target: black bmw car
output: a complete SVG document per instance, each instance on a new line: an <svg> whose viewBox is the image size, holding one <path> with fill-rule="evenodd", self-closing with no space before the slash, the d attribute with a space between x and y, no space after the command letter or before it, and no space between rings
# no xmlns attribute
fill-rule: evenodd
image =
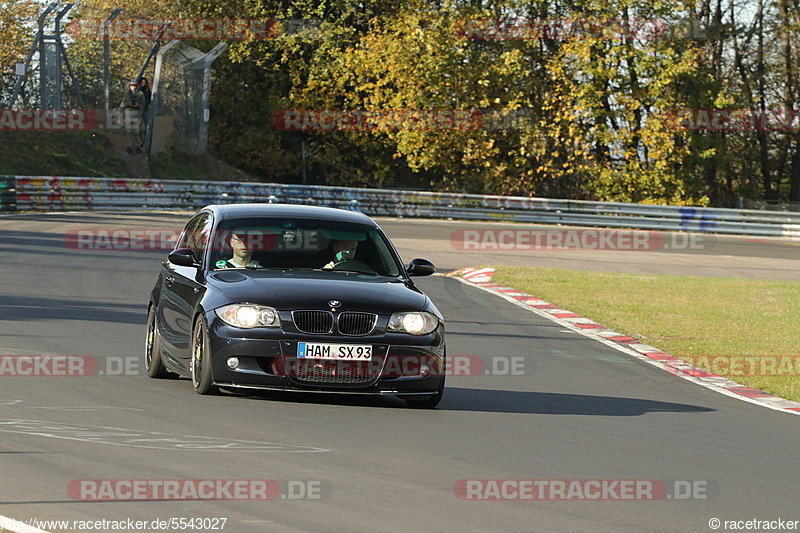
<svg viewBox="0 0 800 533"><path fill-rule="evenodd" d="M173 250L162 263L162 269L150 296L145 347L146 368L150 378L190 376L195 390L205 395L221 388L382 395L396 395L415 407L435 407L443 395L445 379L445 342L443 317L431 300L416 287L411 277L433 274L435 267L425 259L415 259L404 266L390 241L375 222L363 214L338 209L292 205L264 204L211 205L198 212L187 224Z"/></svg>

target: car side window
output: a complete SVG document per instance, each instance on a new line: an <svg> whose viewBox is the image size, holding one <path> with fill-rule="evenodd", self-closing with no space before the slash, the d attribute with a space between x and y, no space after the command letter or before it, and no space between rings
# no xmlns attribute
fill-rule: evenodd
<svg viewBox="0 0 800 533"><path fill-rule="evenodd" d="M200 216L195 216L188 222L175 246L175 249L186 248L190 248L189 244L189 239L194 233L197 225L200 219Z"/></svg>
<svg viewBox="0 0 800 533"><path fill-rule="evenodd" d="M212 216L208 213L200 213L191 220L187 225L175 248L188 248L192 249L200 260L203 261L204 251L208 241L212 223Z"/></svg>
<svg viewBox="0 0 800 533"><path fill-rule="evenodd" d="M194 239L189 243L189 247L194 251L200 261L203 262L205 250L208 243L212 224L212 216L208 213L202 213L196 230L194 233Z"/></svg>

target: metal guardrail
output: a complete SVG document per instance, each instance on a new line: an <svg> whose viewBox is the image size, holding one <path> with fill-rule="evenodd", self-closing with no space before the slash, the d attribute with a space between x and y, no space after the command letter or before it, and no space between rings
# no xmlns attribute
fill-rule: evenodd
<svg viewBox="0 0 800 533"><path fill-rule="evenodd" d="M773 211L684 207L521 197L295 185L229 182L63 177L0 176L0 211L104 210L197 209L207 204L252 202L309 204L360 211L371 216L388 216L522 222L548 224L629 228L648 230L685 231L792 238L800 240L800 213Z"/></svg>
<svg viewBox="0 0 800 533"><path fill-rule="evenodd" d="M11 212L16 210L16 200L15 179L7 177L0 177L0 212Z"/></svg>

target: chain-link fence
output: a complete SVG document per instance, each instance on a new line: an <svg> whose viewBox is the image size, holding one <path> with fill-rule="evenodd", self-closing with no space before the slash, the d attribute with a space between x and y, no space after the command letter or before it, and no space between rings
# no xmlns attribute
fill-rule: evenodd
<svg viewBox="0 0 800 533"><path fill-rule="evenodd" d="M157 56L155 71L152 110L152 117L147 117L152 125L149 129L147 143L153 153L161 152L171 141L178 150L194 153L203 152L207 144L209 116L209 101L211 85L210 67L213 62L226 48L226 43L220 43L210 51L205 53L182 42L175 40L162 47Z"/></svg>

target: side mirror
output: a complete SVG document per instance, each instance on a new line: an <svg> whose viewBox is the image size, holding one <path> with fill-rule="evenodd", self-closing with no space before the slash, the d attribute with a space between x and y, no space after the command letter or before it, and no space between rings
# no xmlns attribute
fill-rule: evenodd
<svg viewBox="0 0 800 533"><path fill-rule="evenodd" d="M189 248L179 248L169 253L168 260L172 263L176 265L190 267L201 267L200 261L197 258L195 252Z"/></svg>
<svg viewBox="0 0 800 533"><path fill-rule="evenodd" d="M420 258L416 258L411 260L409 264L406 268L406 271L409 276L425 276L432 275L436 270L435 266L428 260Z"/></svg>

